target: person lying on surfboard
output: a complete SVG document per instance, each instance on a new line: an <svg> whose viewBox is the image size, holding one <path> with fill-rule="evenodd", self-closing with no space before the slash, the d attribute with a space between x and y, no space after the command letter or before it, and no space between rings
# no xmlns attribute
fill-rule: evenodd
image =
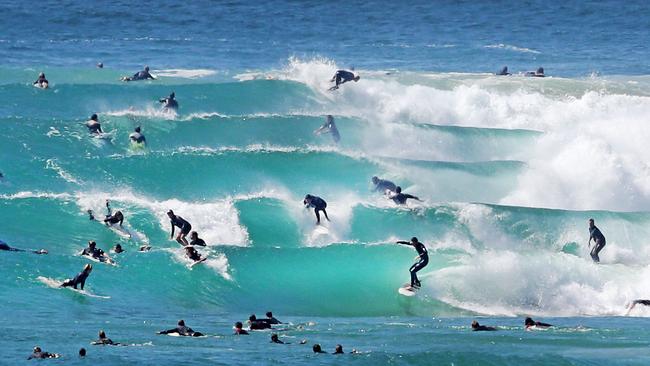
<svg viewBox="0 0 650 366"><path fill-rule="evenodd" d="M187 336L196 337L203 336L203 334L199 332L195 332L192 328L185 326L184 320L179 320L177 324L179 325L175 328L171 329L157 332L157 334L165 334L163 335L172 334L177 334L180 336Z"/></svg>
<svg viewBox="0 0 650 366"><path fill-rule="evenodd" d="M101 124L99 123L97 114L93 114L90 118L85 124L91 134L98 134L103 133L101 126Z"/></svg>
<svg viewBox="0 0 650 366"><path fill-rule="evenodd" d="M76 290L79 285L81 288L83 291L85 284L86 280L92 271L92 265L86 264L81 272L74 277L73 279L69 279L63 282L59 287L72 287Z"/></svg>
<svg viewBox="0 0 650 366"><path fill-rule="evenodd" d="M96 247L96 241L88 241L88 247L83 250L80 255L83 256L87 256L97 260L101 262L112 263L112 261L105 253L102 249Z"/></svg>
<svg viewBox="0 0 650 366"><path fill-rule="evenodd" d="M429 259L427 250L424 244L418 241L417 237L412 237L410 242L406 241L398 241L395 243L406 245L413 246L419 255L414 258L418 261L409 268L411 279L410 284L412 288L420 288L421 284L417 276L417 272L424 268L428 263Z"/></svg>
<svg viewBox="0 0 650 366"><path fill-rule="evenodd" d="M31 252L37 254L48 254L48 251L44 249L36 250L35 251L29 250L20 249L11 247L6 243L4 241L0 240L0 250L8 251L21 252Z"/></svg>
<svg viewBox="0 0 650 366"><path fill-rule="evenodd" d="M44 87L48 85L49 83L45 76L46 75L42 72L41 72L38 77L38 78L33 84L43 88Z"/></svg>
<svg viewBox="0 0 650 366"><path fill-rule="evenodd" d="M525 319L525 329L527 330L534 327L537 328L545 329L551 327L552 325L550 324L537 321L534 321L532 318L528 317L526 318Z"/></svg>
<svg viewBox="0 0 650 366"><path fill-rule="evenodd" d="M475 319L471 324L472 331L495 331L498 330L494 327L482 325L480 325Z"/></svg>
<svg viewBox="0 0 650 366"><path fill-rule="evenodd" d="M149 72L149 67L145 65L144 70L143 70L136 73L131 77L122 77L121 81L132 81L145 80L152 79L150 80L155 80L155 76L154 78Z"/></svg>

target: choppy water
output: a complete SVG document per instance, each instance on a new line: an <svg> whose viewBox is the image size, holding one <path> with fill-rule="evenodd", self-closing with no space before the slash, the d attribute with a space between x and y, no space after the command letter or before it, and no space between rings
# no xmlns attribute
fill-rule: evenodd
<svg viewBox="0 0 650 366"><path fill-rule="evenodd" d="M648 6L645 2L618 3L432 4L424 2L398 6L370 3L168 4L149 9L127 3L49 2L4 4L0 17L0 127L0 238L18 248L49 249L49 256L0 252L0 307L2 363L17 364L35 344L64 355L66 364L104 328L111 338L137 347L90 349L89 359L108 364L222 363L226 364L305 363L340 364L340 357L310 354L311 344L318 342L331 352L337 342L365 353L341 356L357 364L646 364L648 359L647 309L634 309L635 318L622 318L625 302L648 296L650 199L649 113ZM87 283L90 292L111 298L92 298L44 286L36 277L63 279L76 274L87 261L76 255L89 239L105 250L120 242L127 252L116 256L117 268L98 264ZM209 261L190 270L177 244L169 239L168 208L188 219L208 244ZM269 310L293 324L280 331L282 338L294 343L307 338L308 345L270 345L267 331L244 339L230 336L232 323ZM415 235L428 246L432 260L422 273L423 287L417 298L403 298L395 290L406 281L415 252L392 243ZM123 212L135 239L127 240L87 219L88 208L102 214L105 198ZM371 191L370 178L375 175L392 180L424 200L401 208ZM317 194L328 201L328 234L315 232L313 212L301 208L305 193ZM592 216L608 239L598 267L589 260L587 221ZM179 318L214 338L184 339L155 336L154 331L171 327ZM328 93L329 79L337 68L355 66L363 79ZM515 72L544 67L551 78L497 77L488 74L506 64ZM332 113L342 136L339 144L311 133ZM113 140L91 139L82 123L96 112L104 130L113 132ZM146 62L161 80L126 84L117 80L138 70ZM543 332L523 332L522 317L531 315L560 326ZM181 106L178 115L162 114L156 100L174 90ZM140 125L150 145L143 151L130 148L127 134ZM469 333L469 322L478 315L482 323L503 327L497 333ZM52 85L45 91L29 86L41 69ZM149 253L136 252L143 243L154 247ZM47 14L46 20L34 22L35 13Z"/></svg>

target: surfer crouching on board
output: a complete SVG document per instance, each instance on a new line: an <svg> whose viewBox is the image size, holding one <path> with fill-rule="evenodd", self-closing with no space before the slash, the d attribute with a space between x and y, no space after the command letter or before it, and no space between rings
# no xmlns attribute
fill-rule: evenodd
<svg viewBox="0 0 650 366"><path fill-rule="evenodd" d="M91 134L98 134L103 133L102 129L101 128L101 124L99 123L97 114L93 114L90 118L85 124Z"/></svg>
<svg viewBox="0 0 650 366"><path fill-rule="evenodd" d="M79 285L81 288L83 291L85 284L86 280L92 271L92 265L86 264L81 272L74 277L73 279L69 279L63 282L59 287L68 287L72 286L75 290Z"/></svg>
<svg viewBox="0 0 650 366"><path fill-rule="evenodd" d="M149 72L149 67L145 65L144 70L143 70L136 73L131 77L122 77L121 81L134 81L152 79L150 80L155 80L155 76L154 78Z"/></svg>
<svg viewBox="0 0 650 366"><path fill-rule="evenodd" d="M424 268L428 263L429 259L427 250L424 244L418 241L417 237L412 237L410 242L406 241L396 241L397 244L409 245L414 247L418 254L419 255L414 258L418 261L409 268L411 279L411 287L416 288L420 288L421 284L417 276L417 272Z"/></svg>
<svg viewBox="0 0 650 366"><path fill-rule="evenodd" d="M29 252L26 250L11 247L6 243L4 241L0 240L0 250L8 251L21 252ZM40 250L33 251L29 250L30 253L31 252L37 254L48 254L48 251L44 249L40 249Z"/></svg>
<svg viewBox="0 0 650 366"><path fill-rule="evenodd" d="M180 244L184 246L188 246L189 244L186 238L190 232L192 227L190 223L179 216L175 215L173 211L169 210L167 214L171 221L171 228L172 226L170 238L173 238L175 229L177 226L180 230L175 240Z"/></svg>
<svg viewBox="0 0 650 366"><path fill-rule="evenodd" d="M134 132L129 135L129 139L130 139L132 143L141 144L145 144L146 146L146 140L145 136L141 133L141 127L137 126L134 131Z"/></svg>
<svg viewBox="0 0 650 366"><path fill-rule="evenodd" d="M184 320L179 320L177 324L179 325L175 328L171 329L157 332L157 334L161 334L165 335L170 334L177 334L180 336L185 336L198 337L203 336L203 334L199 332L195 332L192 328L185 326Z"/></svg>
<svg viewBox="0 0 650 366"><path fill-rule="evenodd" d="M327 220L330 221L327 214L326 209L327 205L326 201L319 197L307 194L303 201L304 205L308 208L313 208L317 219L317 225L320 224L320 216L319 211L323 212Z"/></svg>
<svg viewBox="0 0 650 366"><path fill-rule="evenodd" d="M591 248L591 242L593 238L595 245L591 250L590 253L592 260L596 263L600 262L599 256L599 252L603 249L606 244L606 240L604 236L600 230L595 226L594 219L590 218L588 222L589 224L589 233L590 235L588 244L588 248Z"/></svg>
<svg viewBox="0 0 650 366"><path fill-rule="evenodd" d="M337 70L330 82L335 82L335 86L332 87L328 90L335 90L339 88L339 85L349 81L353 81L358 82L360 78L360 76L359 75L355 75L352 71L342 70Z"/></svg>

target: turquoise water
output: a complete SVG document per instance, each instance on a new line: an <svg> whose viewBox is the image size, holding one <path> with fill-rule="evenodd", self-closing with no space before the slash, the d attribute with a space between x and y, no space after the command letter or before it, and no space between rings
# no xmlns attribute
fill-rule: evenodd
<svg viewBox="0 0 650 366"><path fill-rule="evenodd" d="M397 6L375 3L298 3L277 1L263 4L168 4L146 10L153 19L144 23L129 3L57 2L6 4L0 15L0 101L0 239L19 249L48 249L49 255L0 252L1 364L21 364L34 345L63 354L65 364L206 364L495 364L648 364L647 310L640 306L625 317L625 303L648 296L650 213L650 151L647 147L650 86L648 58L648 5L642 2L489 4L417 3ZM77 255L91 239L106 251L119 242L127 252L112 255L118 266L97 264L86 285L91 296L46 286L38 277L62 280L78 273L87 261ZM168 209L189 220L209 246L199 250L210 259L191 269L178 244L169 238ZM415 251L393 243L416 236L427 245L432 260L420 275L424 285L415 298L400 296L396 289L407 281ZM270 310L288 324L276 330L289 345L269 344L270 331L241 337L231 336L233 323ZM423 200L400 207L370 189L372 175L392 180ZM88 219L87 209L103 215L105 199L125 213L130 240ZM589 259L587 219L593 216L608 240L598 266ZM316 230L314 213L301 207L307 192L326 199L331 222ZM195 339L156 336L155 331L170 328L180 319L210 337ZM334 71L354 65L363 79L328 93ZM544 66L549 78L499 77L488 74L507 64L514 73ZM312 134L329 113L334 116L342 141ZM133 74L147 62L159 81L120 83L119 76ZM163 113L156 100L174 91L181 105L178 114ZM109 140L91 138L83 124L95 112ZM526 315L558 326L550 330L527 332L521 326ZM130 347L90 347L99 330ZM149 143L146 149L132 148L127 136L140 125ZM315 342L331 353L338 342L356 355L313 355L311 347ZM498 332L474 333L468 328L473 319L499 328ZM41 69L51 82L48 91L30 87ZM31 22L37 11L48 15L45 22ZM75 356L81 346L90 352L84 361ZM151 245L151 252L138 252L141 245Z"/></svg>

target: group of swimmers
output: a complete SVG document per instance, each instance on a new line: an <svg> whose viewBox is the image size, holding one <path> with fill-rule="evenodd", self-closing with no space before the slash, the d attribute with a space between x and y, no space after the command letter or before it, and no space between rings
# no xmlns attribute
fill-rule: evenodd
<svg viewBox="0 0 650 366"><path fill-rule="evenodd" d="M534 71L527 71L522 74L523 76L530 77L545 77L544 69L543 67L539 67ZM503 76L507 76L512 75L508 70L508 66L504 66L504 67L494 74L496 75Z"/></svg>

